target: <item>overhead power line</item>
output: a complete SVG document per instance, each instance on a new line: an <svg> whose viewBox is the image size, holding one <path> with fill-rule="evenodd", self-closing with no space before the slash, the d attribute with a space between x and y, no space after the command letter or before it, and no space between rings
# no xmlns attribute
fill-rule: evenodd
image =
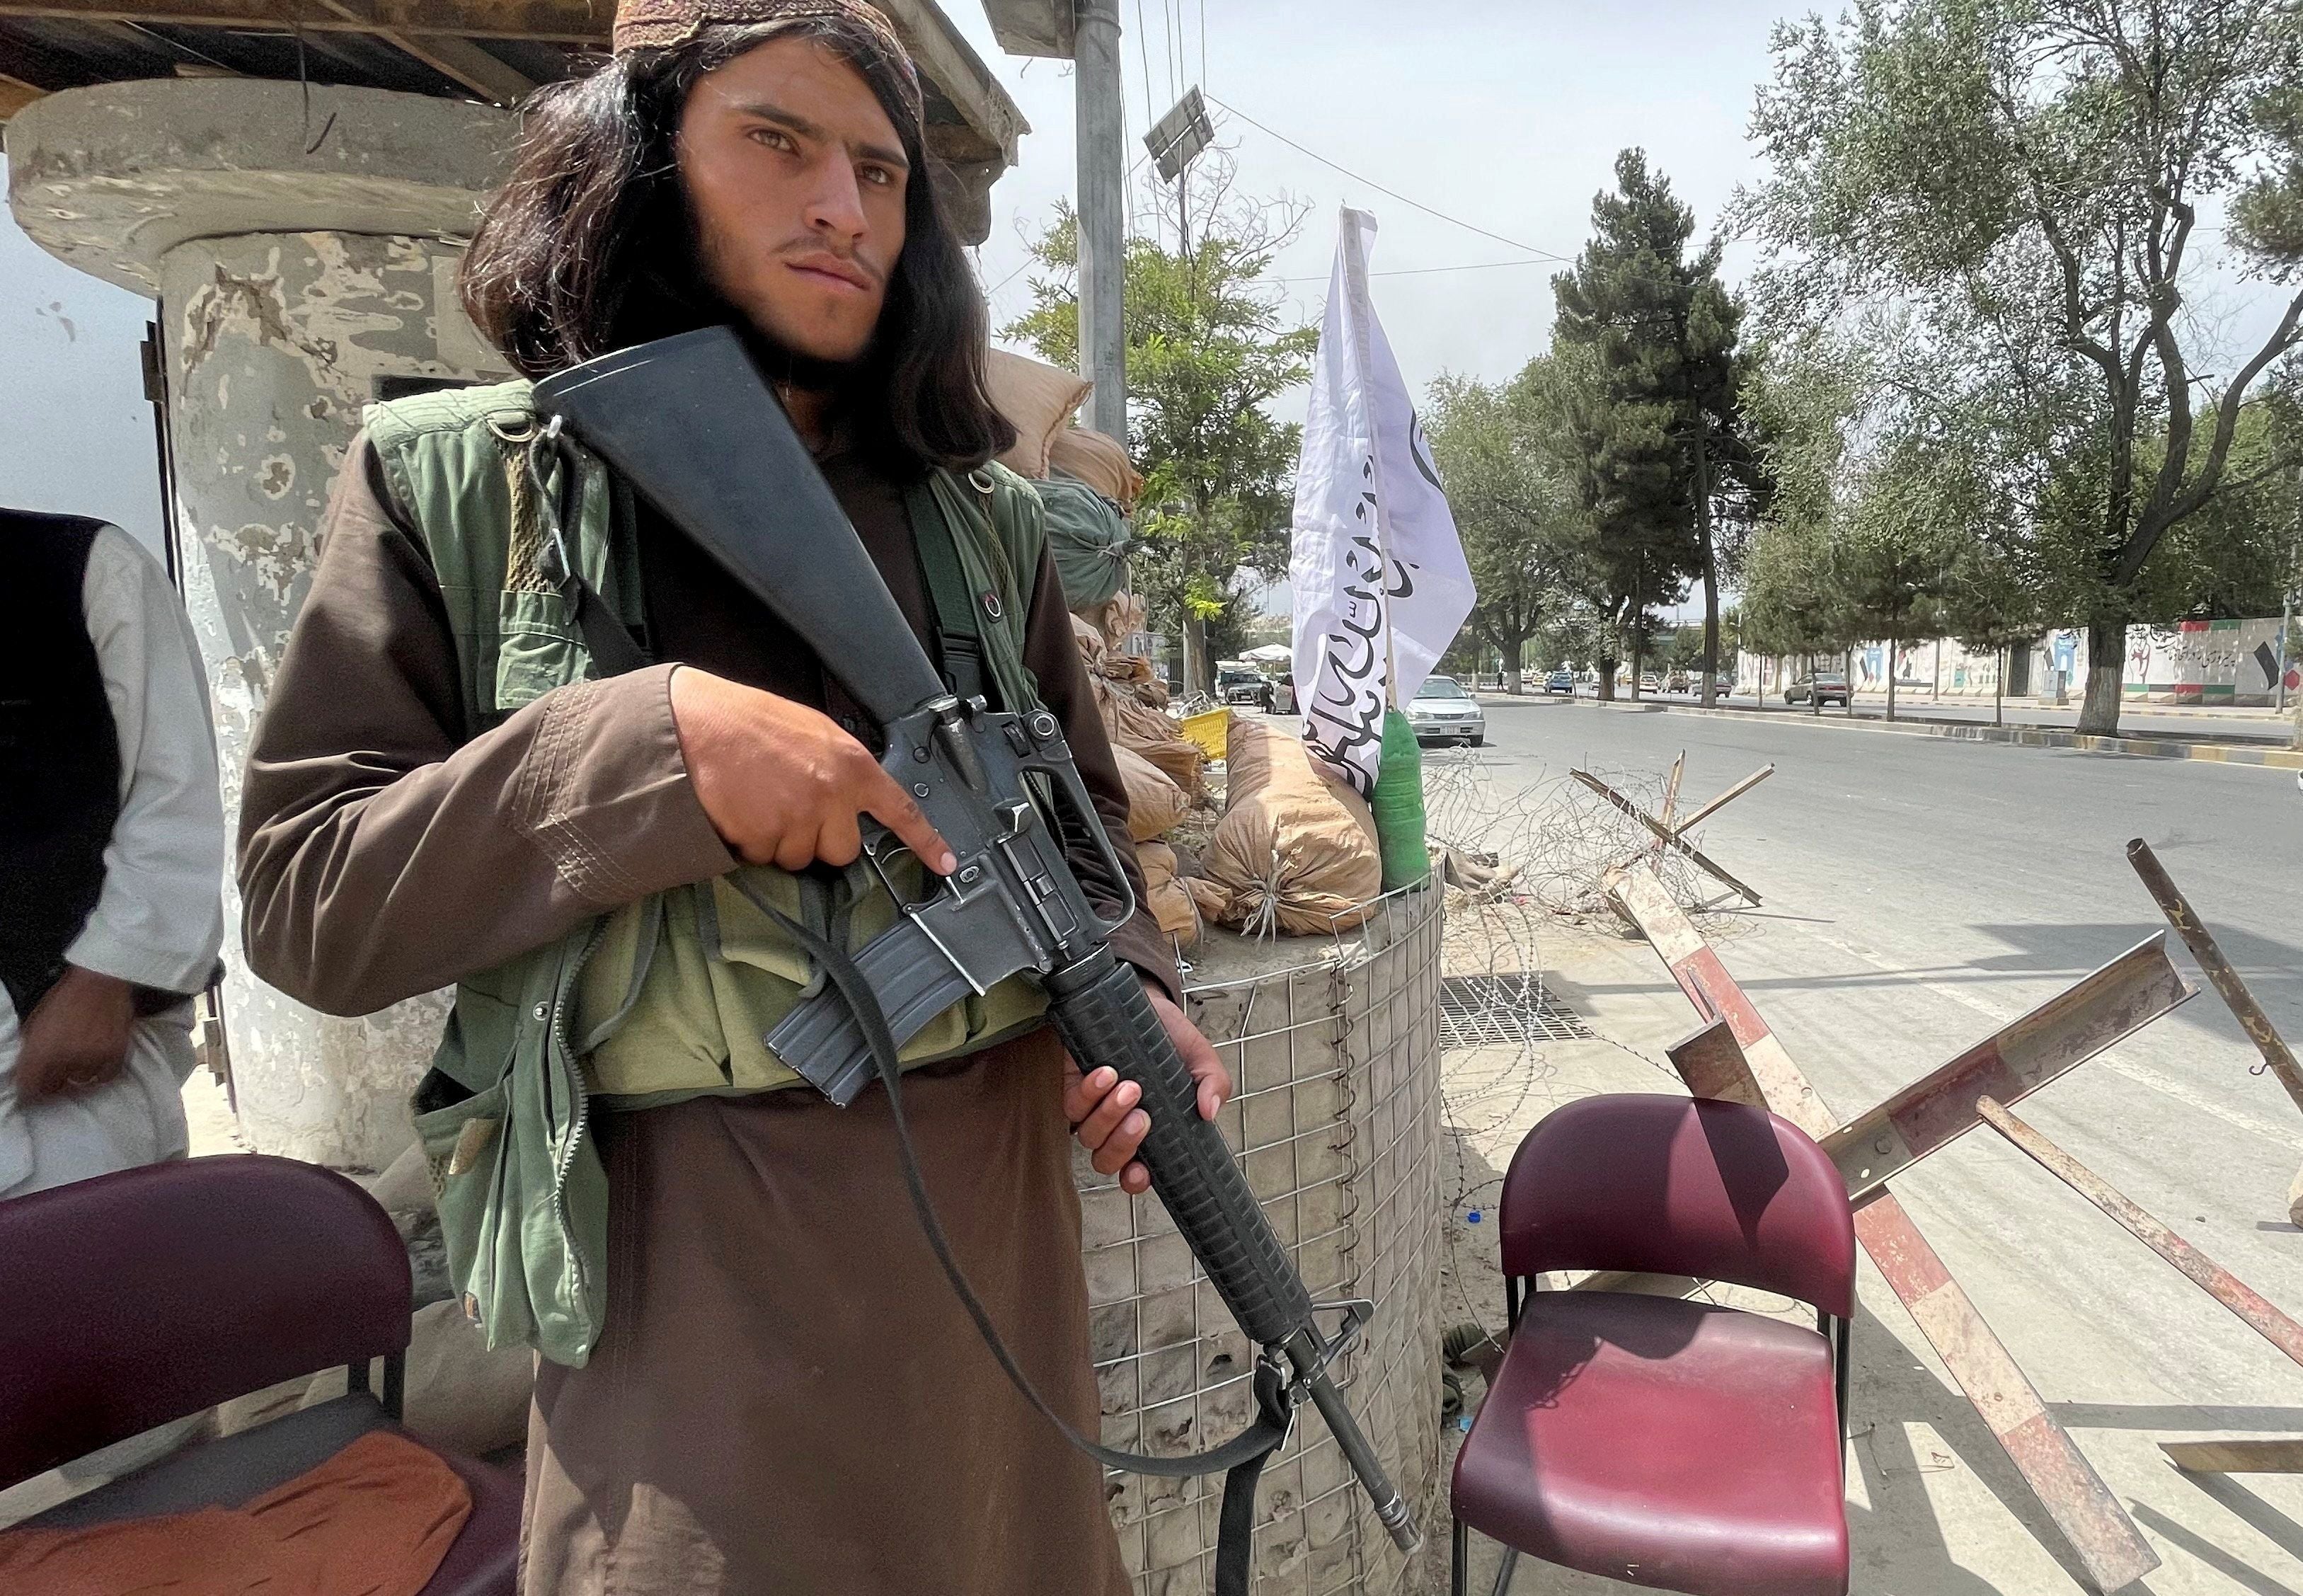
<svg viewBox="0 0 2303 1596"><path fill-rule="evenodd" d="M1369 277L1387 277L1559 264L1560 258L1554 256L1540 256L1519 259L1417 268L1398 268L1368 273ZM1292 276L1272 279L1281 283L1329 282L1329 273L1316 275Z"/></svg>
<svg viewBox="0 0 2303 1596"><path fill-rule="evenodd" d="M1231 115L1305 156L1360 183L1436 218L1543 259L1562 264L1572 264L1571 258L1521 242L1436 209L1330 160L1210 94L1206 97Z"/></svg>

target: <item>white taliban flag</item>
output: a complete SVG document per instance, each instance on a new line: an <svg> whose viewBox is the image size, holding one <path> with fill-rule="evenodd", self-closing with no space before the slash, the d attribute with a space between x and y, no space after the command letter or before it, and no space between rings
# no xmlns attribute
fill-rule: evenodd
<svg viewBox="0 0 2303 1596"><path fill-rule="evenodd" d="M1377 222L1369 213L1344 208L1303 440L1293 518L1290 579L1294 598L1294 670L1308 748L1363 795L1371 792L1379 768L1386 709L1411 699L1450 644L1474 604L1475 591L1455 526L1413 403L1371 303L1366 266Z"/></svg>

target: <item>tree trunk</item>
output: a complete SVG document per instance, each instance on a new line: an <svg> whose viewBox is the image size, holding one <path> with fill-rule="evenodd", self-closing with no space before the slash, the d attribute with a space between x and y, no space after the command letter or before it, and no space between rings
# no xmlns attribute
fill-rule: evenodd
<svg viewBox="0 0 2303 1596"><path fill-rule="evenodd" d="M1598 696L1600 701L1613 701L1615 696L1615 677L1619 662L1614 659L1602 658L1599 663L1598 668L1599 676Z"/></svg>
<svg viewBox="0 0 2303 1596"><path fill-rule="evenodd" d="M2088 661L2085 693L2077 730L2085 734L2110 736L2117 733L2122 706L2127 626L2124 615L2114 621L2092 621L2088 627Z"/></svg>
<svg viewBox="0 0 2303 1596"><path fill-rule="evenodd" d="M1522 655L1524 641L1523 638L1514 638L1500 647L1505 689L1515 697L1523 692L1522 671Z"/></svg>
<svg viewBox="0 0 2303 1596"><path fill-rule="evenodd" d="M1213 671L1208 656L1205 620L1191 610L1187 604L1185 607L1184 629L1185 663L1185 696L1188 698L1194 695L1212 695Z"/></svg>
<svg viewBox="0 0 2303 1596"><path fill-rule="evenodd" d="M1714 707L1716 700L1719 636L1719 614L1717 567L1710 511L1706 418L1699 414L1693 450L1697 517L1702 563L1705 605L1700 701L1702 707Z"/></svg>
<svg viewBox="0 0 2303 1596"><path fill-rule="evenodd" d="M1635 703L1642 697L1641 678L1644 661L1644 637L1635 629L1633 636L1633 649L1632 660L1631 697Z"/></svg>
<svg viewBox="0 0 2303 1596"><path fill-rule="evenodd" d="M1998 651L1998 660L1995 680L1995 727L2004 726L2004 705L2008 663L2009 651L2004 645Z"/></svg>
<svg viewBox="0 0 2303 1596"><path fill-rule="evenodd" d="M1891 724L1896 720L1896 667L1897 640L1891 635L1886 652L1888 661L1886 719ZM1849 702L1849 709L1852 715L1852 678L1851 674Z"/></svg>

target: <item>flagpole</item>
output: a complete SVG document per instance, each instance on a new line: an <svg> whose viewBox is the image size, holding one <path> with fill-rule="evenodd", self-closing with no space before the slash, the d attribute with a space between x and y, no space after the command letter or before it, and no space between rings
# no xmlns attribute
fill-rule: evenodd
<svg viewBox="0 0 2303 1596"><path fill-rule="evenodd" d="M1373 314L1367 276L1363 234L1357 221L1346 221L1340 230L1346 247L1346 291L1351 298L1354 360L1359 380L1355 385L1362 417L1362 433L1369 443L1369 467L1376 505L1375 533L1379 562L1379 591L1382 611L1386 659L1386 707L1391 711L1399 709L1392 604L1389 584L1392 572L1388 529L1389 506L1371 399L1373 391L1371 350L1369 340ZM1362 215L1346 206L1345 216Z"/></svg>

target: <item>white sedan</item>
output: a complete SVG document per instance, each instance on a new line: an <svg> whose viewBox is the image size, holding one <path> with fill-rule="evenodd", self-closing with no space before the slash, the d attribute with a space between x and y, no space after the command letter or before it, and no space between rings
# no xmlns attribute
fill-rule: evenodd
<svg viewBox="0 0 2303 1596"><path fill-rule="evenodd" d="M1461 741L1477 748L1484 745L1485 732L1484 713L1476 700L1452 677L1436 675L1428 677L1406 709L1410 724L1421 744Z"/></svg>

